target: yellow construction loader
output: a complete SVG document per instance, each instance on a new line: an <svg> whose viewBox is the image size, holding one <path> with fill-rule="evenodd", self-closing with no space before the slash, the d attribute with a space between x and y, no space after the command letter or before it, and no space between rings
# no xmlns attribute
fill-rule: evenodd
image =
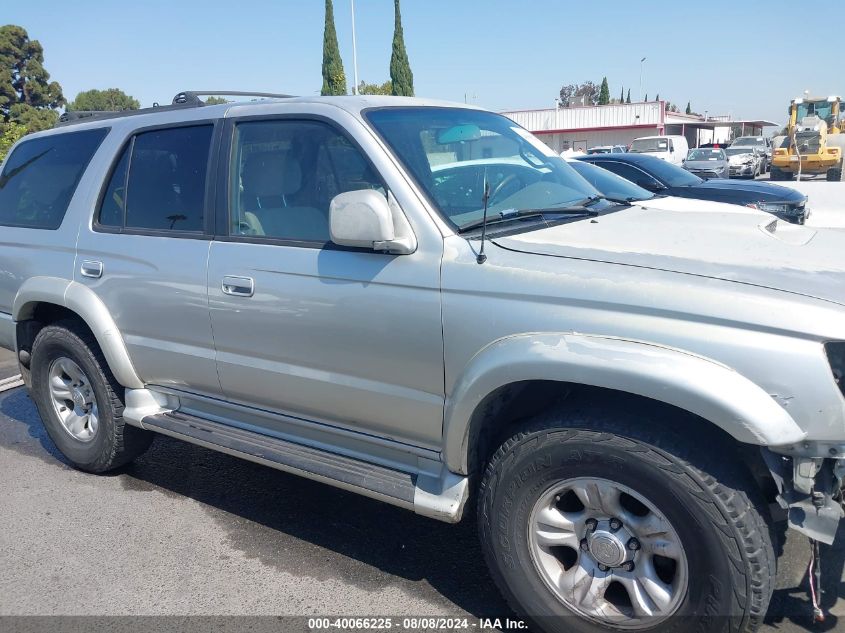
<svg viewBox="0 0 845 633"><path fill-rule="evenodd" d="M792 180L797 176L825 174L827 180L840 181L843 176L843 158L845 152L845 122L840 116L841 98L832 96L827 98L797 98L792 101L789 110L790 116L787 133L780 147L773 151L770 179L775 180Z"/></svg>

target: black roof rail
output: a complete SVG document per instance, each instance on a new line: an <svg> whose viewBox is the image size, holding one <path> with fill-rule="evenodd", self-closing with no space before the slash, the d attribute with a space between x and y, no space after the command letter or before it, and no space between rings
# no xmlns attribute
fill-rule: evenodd
<svg viewBox="0 0 845 633"><path fill-rule="evenodd" d="M183 91L174 96L171 105L161 105L154 103L152 107L133 110L111 111L66 111L58 119L56 127L94 120L110 119L187 108L203 107L207 104L199 96L248 96L266 98L289 98L293 95L272 93L241 91Z"/></svg>
<svg viewBox="0 0 845 633"><path fill-rule="evenodd" d="M244 91L184 91L177 94L173 99L173 104L189 104L199 102L205 103L198 97L203 96L237 96L271 98L292 98L294 95L275 93Z"/></svg>

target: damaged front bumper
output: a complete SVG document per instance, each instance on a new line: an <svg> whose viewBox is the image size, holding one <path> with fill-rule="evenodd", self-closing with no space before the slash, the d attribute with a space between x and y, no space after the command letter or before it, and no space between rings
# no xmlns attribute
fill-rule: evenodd
<svg viewBox="0 0 845 633"><path fill-rule="evenodd" d="M845 443L805 441L799 444L762 449L764 459L773 476L778 489L778 502L788 513L789 526L815 540L829 545L833 543L840 521L845 515L843 504L843 481L845 477Z"/></svg>

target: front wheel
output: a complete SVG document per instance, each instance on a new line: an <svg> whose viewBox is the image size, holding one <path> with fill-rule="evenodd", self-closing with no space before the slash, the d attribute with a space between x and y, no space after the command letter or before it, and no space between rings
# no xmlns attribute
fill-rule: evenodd
<svg viewBox="0 0 845 633"><path fill-rule="evenodd" d="M653 433L644 420L616 420L606 416L586 415L576 419L553 414L535 420L505 442L491 459L483 476L479 498L479 525L485 556L494 579L512 606L543 631L591 632L646 629L658 633L698 631L706 618L708 631L749 632L759 627L771 597L775 567L774 554L761 500L745 474L717 447L703 448L669 432Z"/></svg>

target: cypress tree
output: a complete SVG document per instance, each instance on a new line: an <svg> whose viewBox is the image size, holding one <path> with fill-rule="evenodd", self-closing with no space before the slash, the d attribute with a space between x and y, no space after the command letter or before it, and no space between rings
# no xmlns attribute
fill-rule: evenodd
<svg viewBox="0 0 845 633"><path fill-rule="evenodd" d="M648 102L648 96L646 92L644 99L644 102Z"/></svg>
<svg viewBox="0 0 845 633"><path fill-rule="evenodd" d="M692 114L691 104L692 103L688 102L685 112L687 114Z"/></svg>
<svg viewBox="0 0 845 633"><path fill-rule="evenodd" d="M655 99L655 101L659 101L660 100L660 96L659 93L658 93Z"/></svg>
<svg viewBox="0 0 845 633"><path fill-rule="evenodd" d="M598 105L608 105L610 101L609 88L606 76L602 81L599 94Z"/></svg>
<svg viewBox="0 0 845 633"><path fill-rule="evenodd" d="M624 103L624 98L625 94L624 89L624 85L621 90L620 96L619 103Z"/></svg>
<svg viewBox="0 0 845 633"><path fill-rule="evenodd" d="M394 0L395 10L395 23L390 64L390 77L392 84L392 94L396 96L414 96L413 77L408 58L405 46L402 26L399 0Z"/></svg>
<svg viewBox="0 0 845 633"><path fill-rule="evenodd" d="M627 96L625 100L625 103L630 104L631 102L631 100L630 87L627 92Z"/></svg>
<svg viewBox="0 0 845 633"><path fill-rule="evenodd" d="M346 78L339 50L334 20L332 0L326 0L325 7L325 18L322 71L323 82L321 95L343 95L347 94Z"/></svg>

